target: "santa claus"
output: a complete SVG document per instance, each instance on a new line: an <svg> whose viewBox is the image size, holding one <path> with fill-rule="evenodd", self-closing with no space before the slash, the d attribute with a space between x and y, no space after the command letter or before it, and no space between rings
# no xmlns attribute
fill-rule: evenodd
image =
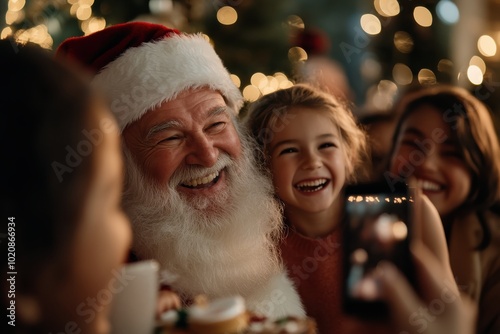
<svg viewBox="0 0 500 334"><path fill-rule="evenodd" d="M260 173L253 158L252 144L238 124L236 116L242 104L242 97L213 48L202 34L187 35L160 25L138 22L133 22L110 27L88 36L67 39L58 49L58 54L75 60L95 73L93 85L107 97L121 127L126 165L126 181L124 195L124 206L132 221L134 236L133 252L141 259L156 259L174 278L171 287L186 300L202 293L211 298L238 294L244 297L250 310L274 318L287 315L303 316L304 312L298 296L280 262L274 245L281 232L281 210L273 196L273 189L268 179Z"/></svg>

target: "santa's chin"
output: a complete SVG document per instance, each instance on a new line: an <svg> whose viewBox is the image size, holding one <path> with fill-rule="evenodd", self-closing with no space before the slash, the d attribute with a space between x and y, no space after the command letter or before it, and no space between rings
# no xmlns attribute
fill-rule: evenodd
<svg viewBox="0 0 500 334"><path fill-rule="evenodd" d="M229 201L228 196L223 196L219 195L218 197L220 200L215 201L213 197L208 196L204 195L195 195L193 196L186 196L185 200L191 205L193 210L196 210L201 213L205 215L210 219L210 217L215 218L220 216L224 214L227 209L227 201Z"/></svg>
<svg viewBox="0 0 500 334"><path fill-rule="evenodd" d="M188 186L180 184L176 189L180 196L187 202L191 204L194 209L203 210L209 213L219 214L223 212L225 207L228 205L227 201L229 197L226 174L225 172L221 172L219 176L210 183L194 186Z"/></svg>

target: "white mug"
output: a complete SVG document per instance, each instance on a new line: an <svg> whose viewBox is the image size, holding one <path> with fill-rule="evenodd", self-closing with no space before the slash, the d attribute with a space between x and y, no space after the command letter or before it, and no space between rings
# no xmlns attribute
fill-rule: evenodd
<svg viewBox="0 0 500 334"><path fill-rule="evenodd" d="M121 275L127 283L122 290L116 293L113 297L110 313L111 334L152 334L155 326L155 313L158 295L159 285L159 266L157 262L153 260L145 260L124 265L121 270Z"/></svg>

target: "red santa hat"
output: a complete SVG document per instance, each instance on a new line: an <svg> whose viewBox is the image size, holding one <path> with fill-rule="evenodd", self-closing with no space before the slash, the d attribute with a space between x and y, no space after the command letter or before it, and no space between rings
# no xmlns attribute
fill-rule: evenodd
<svg viewBox="0 0 500 334"><path fill-rule="evenodd" d="M208 87L221 93L225 99L227 104L236 114L242 105L243 101L239 90L232 81L229 74L211 45L201 34L185 34L161 25L142 22L131 22L112 26L87 36L70 38L64 41L57 50L57 55L72 59L94 72L93 86L110 99L111 109L116 116L121 130L131 123L139 119L148 111L164 102L174 99L181 92L191 88Z"/></svg>

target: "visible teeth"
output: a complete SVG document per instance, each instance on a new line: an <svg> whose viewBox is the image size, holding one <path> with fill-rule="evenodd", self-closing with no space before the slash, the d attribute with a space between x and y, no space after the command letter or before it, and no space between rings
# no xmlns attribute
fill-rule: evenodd
<svg viewBox="0 0 500 334"><path fill-rule="evenodd" d="M422 189L424 190L437 191L441 190L441 186L438 184L434 182L426 180L422 181Z"/></svg>
<svg viewBox="0 0 500 334"><path fill-rule="evenodd" d="M325 184L327 181L327 179L317 179L319 180L312 181L308 181L302 182L296 185L298 187L314 187Z"/></svg>
<svg viewBox="0 0 500 334"><path fill-rule="evenodd" d="M327 182L329 180L325 179L317 179L319 180L312 181L308 181L302 182L296 185L296 188L304 192L313 192L322 189Z"/></svg>
<svg viewBox="0 0 500 334"><path fill-rule="evenodd" d="M184 185L192 187L195 187L199 185L203 185L212 182L219 174L219 172L218 171L204 177L190 180L182 183Z"/></svg>

